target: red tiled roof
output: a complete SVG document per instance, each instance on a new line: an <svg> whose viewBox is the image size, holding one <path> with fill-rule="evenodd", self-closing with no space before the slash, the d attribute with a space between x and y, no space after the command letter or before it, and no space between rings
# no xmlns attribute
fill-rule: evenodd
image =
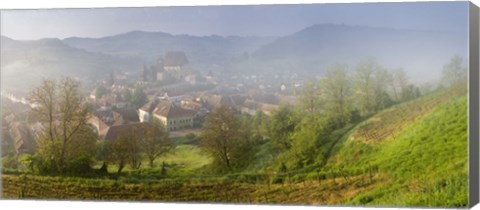
<svg viewBox="0 0 480 210"><path fill-rule="evenodd" d="M118 108L114 110L114 111L122 116L123 120L133 122L140 122L138 114L136 110L131 108Z"/></svg>
<svg viewBox="0 0 480 210"><path fill-rule="evenodd" d="M165 100L160 100L153 112L154 113L161 116L169 118L188 117L192 117L197 113L193 110L191 110L185 109L169 101Z"/></svg>
<svg viewBox="0 0 480 210"><path fill-rule="evenodd" d="M9 131L10 136L13 140L14 142L15 150L19 153L31 152L33 150L31 141L32 137L30 133L29 129L24 123L20 123L17 122L13 123Z"/></svg>
<svg viewBox="0 0 480 210"><path fill-rule="evenodd" d="M144 133L140 130L145 128L146 123L132 123L130 124L126 124L111 126L108 130L106 134L104 139L107 141L114 141L118 139L121 135L124 135L131 134L131 132L140 132L136 134L133 135L138 136L142 134L140 133Z"/></svg>
<svg viewBox="0 0 480 210"><path fill-rule="evenodd" d="M122 116L122 115L116 112L108 110L104 111L97 111L92 114L108 126L123 124L124 124L124 120Z"/></svg>

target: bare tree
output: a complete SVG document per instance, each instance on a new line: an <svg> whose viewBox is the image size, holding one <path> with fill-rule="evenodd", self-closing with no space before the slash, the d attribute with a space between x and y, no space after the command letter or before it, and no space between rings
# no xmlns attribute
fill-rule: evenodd
<svg viewBox="0 0 480 210"><path fill-rule="evenodd" d="M44 133L40 134L39 145L42 153L48 160L53 161L57 172L65 172L71 162L82 155L86 156L94 152L93 149L96 139L95 135L87 124L88 114L88 110L79 92L79 82L69 78L65 78L58 82L51 80L46 80L38 87L33 90L30 96L30 101L38 105L32 111L46 128Z"/></svg>
<svg viewBox="0 0 480 210"><path fill-rule="evenodd" d="M54 129L54 116L57 112L57 94L56 86L56 82L51 80L44 80L41 85L33 90L30 95L29 100L30 98L30 103L38 105L36 108L32 109L32 112L38 117L41 122L44 122L47 132L46 131L47 137L45 138L53 142L55 130Z"/></svg>
<svg viewBox="0 0 480 210"><path fill-rule="evenodd" d="M82 134L81 129L87 127L87 123L88 109L82 101L82 97L79 92L79 87L80 83L72 79L67 77L59 84L60 97L58 102L59 108L59 129L61 129L61 138L62 144L60 160L60 164L64 166L65 156L67 152L68 145L72 143L75 139L75 135Z"/></svg>

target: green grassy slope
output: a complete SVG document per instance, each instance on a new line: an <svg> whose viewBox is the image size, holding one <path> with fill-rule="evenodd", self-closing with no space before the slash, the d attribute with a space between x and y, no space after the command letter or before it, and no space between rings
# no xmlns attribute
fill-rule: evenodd
<svg viewBox="0 0 480 210"><path fill-rule="evenodd" d="M468 174L467 103L467 96L457 96L447 101L439 97L446 97L441 95L430 99L436 102L434 106L419 112L418 108L433 102L423 99L393 108L374 116L365 123L360 125L336 148L336 152L327 165L328 167L361 168L376 167L381 176L385 176L387 181L372 191L361 194L348 203L355 204L389 206L440 206L451 207L466 206L468 202ZM374 140L366 139L359 140L358 135L368 127L377 127L378 134L382 132L381 128L386 126L393 129L387 129L388 135L376 134L383 137ZM404 115L399 120L395 120L395 115Z"/></svg>

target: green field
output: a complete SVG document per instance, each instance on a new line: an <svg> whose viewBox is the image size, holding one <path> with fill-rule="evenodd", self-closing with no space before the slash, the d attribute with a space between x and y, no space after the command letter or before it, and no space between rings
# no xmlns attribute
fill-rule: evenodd
<svg viewBox="0 0 480 210"><path fill-rule="evenodd" d="M154 168L150 168L148 161L144 160L141 165L139 169L148 170L159 171L164 162L173 172L178 173L192 173L204 167L210 163L211 159L208 154L202 152L198 146L192 145L185 145L179 145L171 152L167 154L156 159L154 163ZM108 164L108 170L110 173L114 173L118 170L117 166L113 164ZM124 170L126 172L131 172L135 170L127 166ZM95 164L95 168L100 168L103 162L99 162Z"/></svg>

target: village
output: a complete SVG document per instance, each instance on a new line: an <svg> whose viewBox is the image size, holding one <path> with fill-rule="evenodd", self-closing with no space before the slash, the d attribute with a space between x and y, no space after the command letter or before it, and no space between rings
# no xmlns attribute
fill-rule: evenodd
<svg viewBox="0 0 480 210"><path fill-rule="evenodd" d="M478 37L478 9L470 2L414 2L410 3L332 4L283 4L113 7L68 9L62 7L46 9L1 9L0 61L0 195L2 199L183 203L204 204L299 205L436 208L469 208L479 199L471 182L478 182L478 161L478 133L472 133L478 123L469 116L478 114L478 80L478 64L471 59L479 49L471 45Z"/></svg>
<svg viewBox="0 0 480 210"><path fill-rule="evenodd" d="M267 76L263 75L244 75L207 71L206 75L199 70L192 68L185 53L181 51L169 51L153 65L143 65L140 70L129 72L117 72L113 71L104 78L97 81L95 85L85 97L85 102L91 106L88 123L98 135L99 140L112 141L116 139L121 131L141 126L141 124L159 122L172 138L200 133L205 117L214 109L222 105L234 107L244 114L254 115L258 112L269 115L281 104L294 104L296 91L300 87L302 82L296 74ZM2 141L3 147L13 149L17 155L34 152L37 138L45 127L28 111L38 105L30 103L26 94L21 95L2 92L2 97L6 98L5 103L14 109L7 111L2 120L3 137L10 141Z"/></svg>

